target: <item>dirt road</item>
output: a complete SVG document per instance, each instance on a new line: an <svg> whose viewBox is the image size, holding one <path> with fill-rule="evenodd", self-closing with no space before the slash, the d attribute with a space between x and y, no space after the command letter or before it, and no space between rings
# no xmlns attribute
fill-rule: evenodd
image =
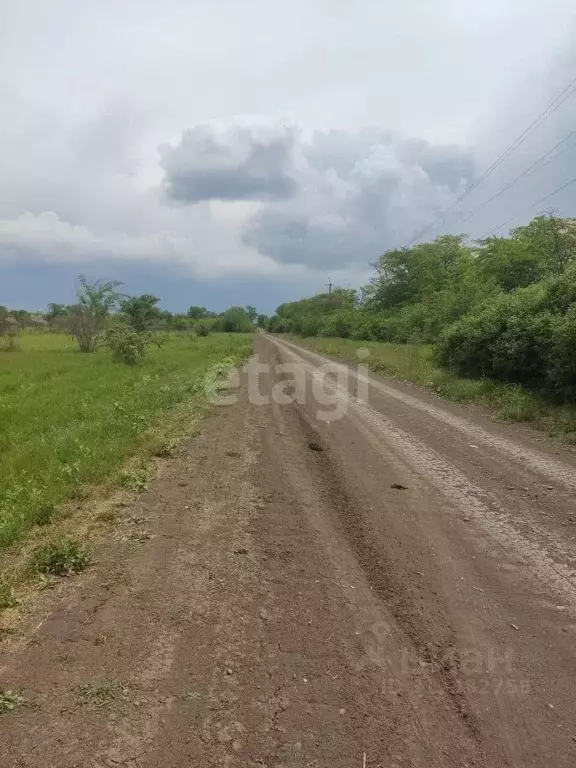
<svg viewBox="0 0 576 768"><path fill-rule="evenodd" d="M528 430L497 425L480 414L444 402L415 387L338 367L326 372L324 357L261 335L256 342L258 356L232 400L164 469L154 486L125 511L119 534L102 549L95 567L46 598L44 619L23 648L0 652L0 687L21 687L34 705L1 717L0 765L46 768L101 767L359 768L576 766L576 552L575 465L572 454ZM143 536L120 535L135 529Z"/></svg>

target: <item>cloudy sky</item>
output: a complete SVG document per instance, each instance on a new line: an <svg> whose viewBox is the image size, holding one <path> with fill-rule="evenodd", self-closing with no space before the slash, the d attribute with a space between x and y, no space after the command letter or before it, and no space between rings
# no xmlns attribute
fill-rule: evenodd
<svg viewBox="0 0 576 768"><path fill-rule="evenodd" d="M77 273L124 280L127 292L155 292L172 311L201 303L219 310L232 303L251 303L268 312L280 302L322 290L329 277L336 283L353 287L365 281L370 261L386 248L405 244L455 200L576 75L576 11L572 0L537 0L355 0L162 0L99 0L98 4L65 0L0 0L0 304L33 309L71 299ZM526 221L539 210L531 205L576 175L576 133L532 173L463 224L475 209L576 128L576 95L572 96L503 165L429 234L464 230L477 237L513 217L499 232ZM566 215L576 215L576 184L545 202Z"/></svg>

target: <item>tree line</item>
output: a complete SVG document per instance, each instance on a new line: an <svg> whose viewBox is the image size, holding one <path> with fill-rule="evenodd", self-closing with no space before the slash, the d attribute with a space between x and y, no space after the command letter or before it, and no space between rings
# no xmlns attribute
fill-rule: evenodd
<svg viewBox="0 0 576 768"><path fill-rule="evenodd" d="M152 331L187 331L199 336L206 336L213 332L248 333L254 330L257 323L263 326L265 318L252 306L233 306L220 313L213 312L204 307L192 305L185 314L173 313L159 308L160 299L152 295L129 296L119 292L122 284L116 281L88 280L85 276L79 275L76 302L69 305L50 302L47 313L34 313L23 310L10 310L4 306L0 306L0 336L7 336L10 342L4 349L11 350L16 348L15 339L19 330L30 328L70 333L76 340L80 351L84 353L94 352L100 343L104 343L112 352L114 358L122 362L137 363L143 359L146 346L159 338L152 335Z"/></svg>
<svg viewBox="0 0 576 768"><path fill-rule="evenodd" d="M269 331L404 343L434 343L438 361L460 375L491 378L522 384L549 397L564 401L576 401L576 219L540 214L528 224L514 229L505 237L494 236L472 242L464 235L443 235L430 242L386 251L374 262L372 278L359 290L339 288L294 302L282 304L267 322Z"/></svg>

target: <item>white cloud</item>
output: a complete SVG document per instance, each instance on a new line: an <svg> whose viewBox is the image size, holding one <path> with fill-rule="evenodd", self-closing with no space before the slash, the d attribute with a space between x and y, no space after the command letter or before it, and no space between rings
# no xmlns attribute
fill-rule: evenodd
<svg viewBox="0 0 576 768"><path fill-rule="evenodd" d="M570 78L570 59L558 68L559 53L573 43L572 0L550 0L545 15L537 0L487 0L387 3L375 0L346 4L333 0L279 2L260 0L185 3L180 0L109 0L80 6L72 0L4 0L0 33L0 167L0 260L86 261L100 259L176 265L188 274L288 275L328 268L353 269L388 245L403 240L455 196L473 173L472 156L487 164ZM501 217L554 187L556 176L542 174L486 215ZM549 125L518 160L518 168L545 149L556 129ZM574 109L569 102L558 115L558 125L573 125ZM511 176L507 167L494 181L494 188ZM259 114L258 120L237 119L238 114ZM165 204L169 194L180 204Z"/></svg>

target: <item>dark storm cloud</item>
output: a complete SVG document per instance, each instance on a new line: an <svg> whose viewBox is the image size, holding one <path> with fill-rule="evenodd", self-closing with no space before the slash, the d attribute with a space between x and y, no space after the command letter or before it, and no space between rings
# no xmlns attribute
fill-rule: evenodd
<svg viewBox="0 0 576 768"><path fill-rule="evenodd" d="M475 177L475 162L471 151L455 146L435 145L419 140L404 140L389 132L367 130L357 133L330 132L315 134L310 143L301 148L307 163L300 173L298 194L282 205L274 203L265 204L249 222L244 233L244 242L279 262L305 265L318 268L335 267L372 260L385 249L406 243L429 216L446 205Z"/></svg>
<svg viewBox="0 0 576 768"><path fill-rule="evenodd" d="M233 123L221 128L213 124L204 125L185 131L178 145L161 147L161 164L165 172L165 191L168 197L176 201L190 203L216 199L226 201L267 200L281 200L289 198L295 193L297 186L294 176L294 148L299 135L294 127L257 124L247 125Z"/></svg>
<svg viewBox="0 0 576 768"><path fill-rule="evenodd" d="M472 152L456 146L432 144L422 140L405 139L383 129L366 129L356 132L332 131L314 133L308 141L303 140L301 132L294 126L262 122L244 123L233 121L224 126L204 125L185 131L179 145L162 149L162 165L165 171L164 189L170 199L190 203L216 199L230 201L254 200L263 203L257 213L248 220L243 232L243 242L279 263L304 265L311 268L340 267L373 259L383 250L406 241L431 213L442 208L474 178L475 166Z"/></svg>

